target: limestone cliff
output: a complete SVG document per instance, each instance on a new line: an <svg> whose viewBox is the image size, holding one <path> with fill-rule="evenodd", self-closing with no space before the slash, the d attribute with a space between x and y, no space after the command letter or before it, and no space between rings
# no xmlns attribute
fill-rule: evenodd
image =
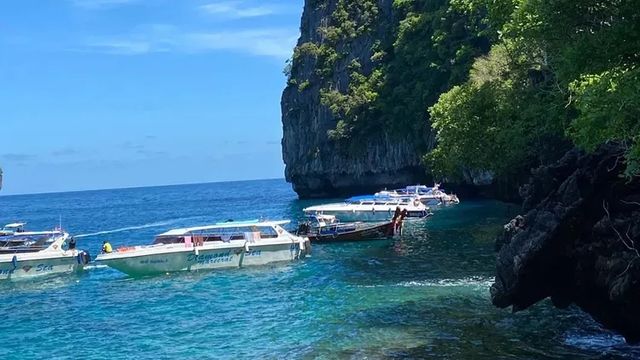
<svg viewBox="0 0 640 360"><path fill-rule="evenodd" d="M374 133L356 153L344 150L327 136L327 132L336 127L336 120L330 109L321 103L320 92L330 82L338 91L346 92L349 82L348 66L355 60L359 62L363 73L368 74L372 69L373 44L388 32L384 21L377 21L371 30L334 45L345 55L335 62L331 75L323 78L317 74L317 59L310 55L303 55L293 59L289 84L282 95L283 149L283 158L286 165L285 178L293 184L294 190L302 197L320 197L376 190L386 186L396 186L425 181L425 173L420 164L420 154L412 141L393 138L381 132ZM306 0L301 23L301 34L297 46L307 43L322 44L328 41L320 29L327 26L339 0L322 2L311 0ZM392 0L379 0L377 17L391 19L393 15ZM307 86L302 88L301 83L305 81Z"/></svg>
<svg viewBox="0 0 640 360"><path fill-rule="evenodd" d="M528 185L523 187L525 215L513 220L497 240L498 254L496 281L491 289L492 301L499 307L512 306L514 311L522 310L549 296L556 306L563 307L575 303L606 327L619 331L630 342L640 342L640 211L640 178L629 179L622 177L624 146L604 145L592 155L573 149L554 165L542 167L535 171Z"/></svg>

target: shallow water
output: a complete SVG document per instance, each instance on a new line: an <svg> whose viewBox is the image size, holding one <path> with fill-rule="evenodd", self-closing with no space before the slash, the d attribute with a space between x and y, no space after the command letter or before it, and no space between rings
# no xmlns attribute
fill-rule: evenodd
<svg viewBox="0 0 640 360"><path fill-rule="evenodd" d="M546 301L518 314L494 308L488 300L494 265L493 238L502 223L518 210L512 206L490 201L464 201L460 205L436 210L434 216L425 222L407 224L402 239L340 244L313 245L313 255L302 262L215 272L185 273L134 279L102 266L92 266L81 274L35 281L0 283L0 303L3 308L0 324L0 359L83 357L93 359L192 357L197 358L423 358L478 359L549 358L628 359L640 357L640 349L627 346L620 337L605 331L577 309L557 310ZM302 208L319 201L299 201L283 180L272 180L68 193L0 197L0 222L24 220L34 229L55 227L61 215L63 227L78 237L78 246L96 254L105 238L115 246L150 243L154 235L169 228L235 219L263 218L299 220Z"/></svg>

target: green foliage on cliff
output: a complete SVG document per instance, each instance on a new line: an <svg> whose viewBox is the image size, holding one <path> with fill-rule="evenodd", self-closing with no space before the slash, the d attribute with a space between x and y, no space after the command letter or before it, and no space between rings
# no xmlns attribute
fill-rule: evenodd
<svg viewBox="0 0 640 360"><path fill-rule="evenodd" d="M319 85L321 103L330 109L336 120L336 127L328 132L329 138L337 142L356 144L374 136L389 135L405 138L423 148L429 137L428 114L425 109L436 101L440 93L465 80L474 58L488 50L488 38L479 32L484 26L481 18L468 15L451 7L448 0L393 0L392 16L382 17L378 0L337 0L328 22L317 30L320 41L300 44L295 50L293 61L298 62L306 58L314 67L313 76L308 79L294 79L290 84ZM336 75L337 69L348 74L346 82ZM315 7L328 7L328 2L316 2Z"/></svg>
<svg viewBox="0 0 640 360"><path fill-rule="evenodd" d="M572 145L591 150L606 141L618 141L628 145L625 156L628 176L640 175L640 6L640 0L395 0L390 8L390 0L315 0L312 5L331 15L321 21L313 40L299 45L294 51L293 64L305 64L304 77L292 75L288 83L302 92L312 91L335 117L335 127L327 132L328 139L340 144L358 145L378 136L392 136L415 145L416 151L427 152L434 142L436 147L425 155L425 165L437 176L456 178L466 169L489 170L502 177L528 173L530 168L553 161Z"/></svg>
<svg viewBox="0 0 640 360"><path fill-rule="evenodd" d="M438 174L450 176L459 175L462 168L488 169L505 176L553 159L564 142L592 150L605 141L620 141L626 143L627 176L640 175L640 2L631 0L510 0L489 2L480 0L456 0L456 5L467 11L486 14L485 23L498 35L489 55L476 59L467 82L441 95L439 101L429 109L439 142L436 148L425 158Z"/></svg>

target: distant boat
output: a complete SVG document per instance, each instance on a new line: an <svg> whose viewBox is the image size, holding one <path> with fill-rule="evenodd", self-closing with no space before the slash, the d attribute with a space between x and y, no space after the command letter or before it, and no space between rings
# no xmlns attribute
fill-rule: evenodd
<svg viewBox="0 0 640 360"><path fill-rule="evenodd" d="M26 231L24 229L26 223L19 222L17 223L11 223L6 225L1 229L0 230L0 236L5 236L12 235Z"/></svg>
<svg viewBox="0 0 640 360"><path fill-rule="evenodd" d="M55 274L70 273L80 269L90 261L90 255L85 251L74 249L69 249L67 242L70 238L69 234L61 230L52 230L54 231L21 232L0 237L0 280L13 280L38 277Z"/></svg>
<svg viewBox="0 0 640 360"><path fill-rule="evenodd" d="M291 234L282 227L290 221L265 221L253 220L238 222L232 221L210 225L170 230L156 236L154 244L145 246L123 247L113 252L98 255L96 261L132 276L142 276L181 271L189 271L232 268L267 264L275 262L290 261L304 258L310 251L309 239Z"/></svg>
<svg viewBox="0 0 640 360"><path fill-rule="evenodd" d="M378 198L368 195L353 197L348 199L343 203L336 203L312 206L302 210L308 215L331 215L336 216L339 220L347 222L356 221L389 221L393 216L396 210L406 211L406 219L417 219L424 218L430 215L429 209L417 199L407 198Z"/></svg>
<svg viewBox="0 0 640 360"><path fill-rule="evenodd" d="M313 242L326 242L355 241L390 238L399 233L401 227L402 219L379 222L355 222L341 223L334 215L308 215L307 220L300 225L297 234L306 236Z"/></svg>
<svg viewBox="0 0 640 360"><path fill-rule="evenodd" d="M382 198L398 198L402 199L407 198L411 199L416 198L420 200L424 204L429 206L457 204L460 202L459 198L454 194L447 194L444 190L440 189L439 184L435 183L433 187L430 187L423 185L408 186L404 188L393 190L384 190L375 194L375 197Z"/></svg>

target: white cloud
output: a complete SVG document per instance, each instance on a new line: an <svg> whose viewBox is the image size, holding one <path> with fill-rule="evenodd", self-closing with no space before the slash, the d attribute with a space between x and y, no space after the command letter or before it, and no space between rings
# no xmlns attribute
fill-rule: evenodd
<svg viewBox="0 0 640 360"><path fill-rule="evenodd" d="M297 37L297 33L290 31L278 29L254 29L250 30L234 31L192 33L185 36L185 43L189 50L197 52L201 51L222 50L233 50L250 53L251 54L286 59L290 57Z"/></svg>
<svg viewBox="0 0 640 360"><path fill-rule="evenodd" d="M124 5L135 2L140 0L70 0L75 6L87 9L100 9L117 6Z"/></svg>
<svg viewBox="0 0 640 360"><path fill-rule="evenodd" d="M296 31L287 29L271 28L195 32L183 32L173 26L159 25L153 25L141 28L126 36L103 38L96 38L89 40L87 46L90 51L94 51L112 54L131 55L139 55L151 53L168 52L199 53L217 51L232 51L281 59L286 59L290 57L298 35Z"/></svg>
<svg viewBox="0 0 640 360"><path fill-rule="evenodd" d="M205 13L212 15L230 18L246 18L257 17L275 14L283 12L283 8L276 5L269 4L253 5L249 5L242 1L220 1L207 4L200 7Z"/></svg>
<svg viewBox="0 0 640 360"><path fill-rule="evenodd" d="M100 40L92 41L89 45L92 49L111 54L130 55L139 55L148 53L154 51L152 44L148 42L122 39L114 39L110 40Z"/></svg>

